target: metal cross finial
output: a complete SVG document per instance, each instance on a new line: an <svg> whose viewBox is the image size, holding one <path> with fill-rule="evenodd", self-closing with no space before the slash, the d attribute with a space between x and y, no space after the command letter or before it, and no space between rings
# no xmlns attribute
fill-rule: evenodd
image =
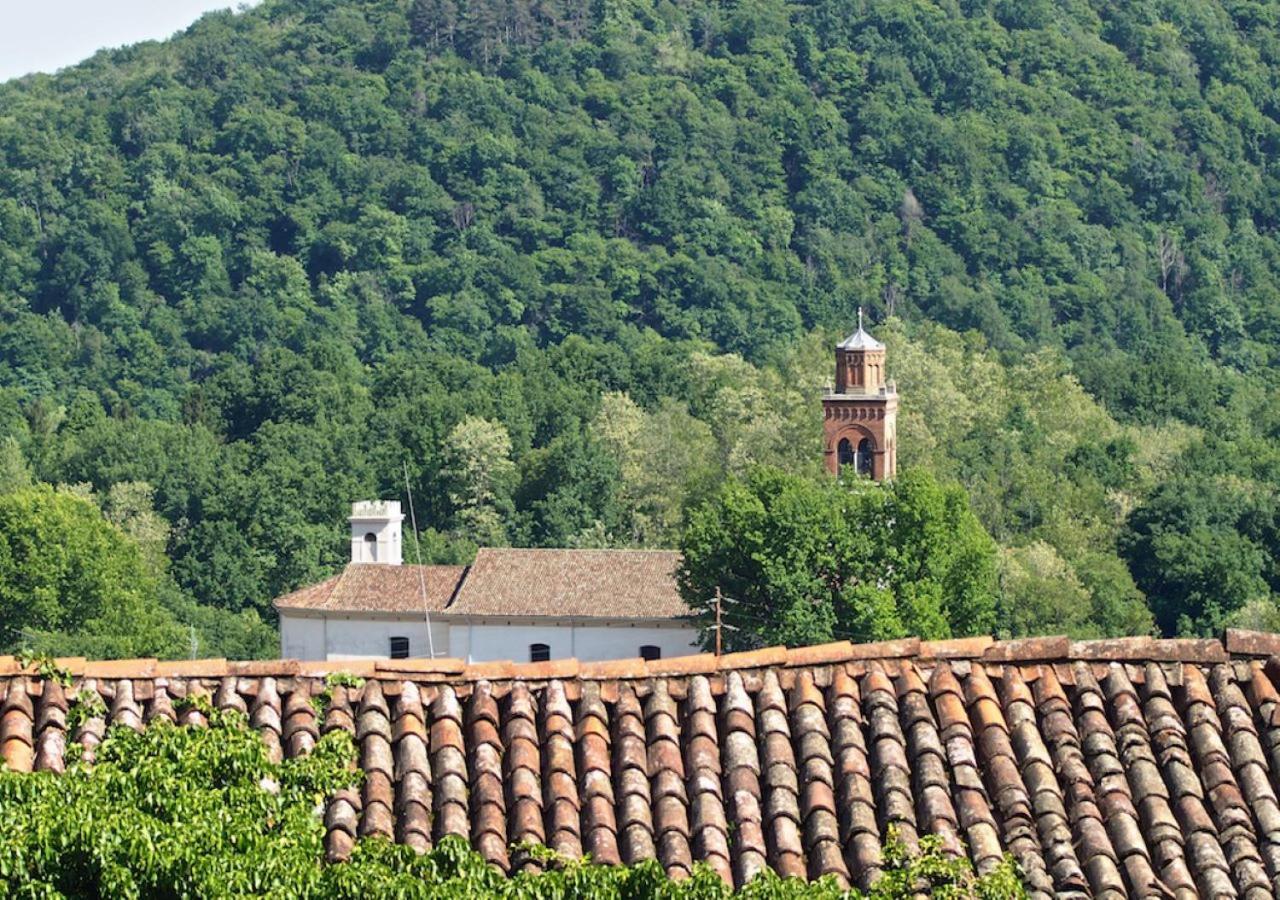
<svg viewBox="0 0 1280 900"><path fill-rule="evenodd" d="M860 305L858 308L858 326L859 330L863 330L863 310Z"/></svg>

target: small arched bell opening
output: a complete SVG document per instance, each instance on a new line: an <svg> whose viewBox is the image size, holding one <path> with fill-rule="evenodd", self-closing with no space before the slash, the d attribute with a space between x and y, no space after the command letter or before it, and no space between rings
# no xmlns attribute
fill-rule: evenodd
<svg viewBox="0 0 1280 900"><path fill-rule="evenodd" d="M858 443L857 454L857 469L858 473L869 477L873 475L873 452L872 443L869 438L864 438Z"/></svg>
<svg viewBox="0 0 1280 900"><path fill-rule="evenodd" d="M856 464L856 456L852 445L848 438L840 439L837 450L838 467L841 471L847 466Z"/></svg>
<svg viewBox="0 0 1280 900"><path fill-rule="evenodd" d="M366 558L368 561L377 562L377 538L376 534L372 532L367 532L363 538L366 550Z"/></svg>

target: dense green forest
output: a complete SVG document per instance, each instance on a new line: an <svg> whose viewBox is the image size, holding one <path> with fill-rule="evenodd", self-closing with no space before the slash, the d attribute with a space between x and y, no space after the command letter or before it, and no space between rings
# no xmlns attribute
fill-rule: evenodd
<svg viewBox="0 0 1280 900"><path fill-rule="evenodd" d="M355 498L402 496L407 464L429 560L465 560L477 544L676 546L690 511L763 463L801 476L818 471L821 386L831 379L831 344L865 306L901 389L900 465L962 484L997 553L997 631L1205 633L1232 621L1264 626L1280 619L1280 3L1273 0L937 0L597 0L268 0L248 12L210 14L173 40L104 53L61 73L0 84L0 490L15 492L6 522L67 497L131 539L171 623L151 652L271 652L270 598L341 565L346 504ZM25 625L52 634L72 621L53 599Z"/></svg>

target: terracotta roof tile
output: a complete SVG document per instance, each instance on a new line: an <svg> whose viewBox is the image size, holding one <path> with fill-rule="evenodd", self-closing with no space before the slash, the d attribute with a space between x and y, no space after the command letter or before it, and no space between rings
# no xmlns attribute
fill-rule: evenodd
<svg viewBox="0 0 1280 900"><path fill-rule="evenodd" d="M393 740L393 752L395 763L395 804L396 840L420 852L428 850L432 847L431 822L433 799L426 724L427 716L418 687L411 680L402 684L394 705Z"/></svg>
<svg viewBox="0 0 1280 900"><path fill-rule="evenodd" d="M1280 653L1280 635L1236 629L1226 629L1224 644L1228 654L1235 656L1259 656L1266 657Z"/></svg>
<svg viewBox="0 0 1280 900"><path fill-rule="evenodd" d="M151 678L157 674L157 659L124 659L107 661L93 661L85 663L84 677L97 679L122 678Z"/></svg>
<svg viewBox="0 0 1280 900"><path fill-rule="evenodd" d="M437 657L432 658L398 659L379 659L374 661L374 670L379 673L385 673L394 676L429 675L434 674L450 676L460 675L466 667L465 659Z"/></svg>
<svg viewBox="0 0 1280 900"><path fill-rule="evenodd" d="M648 775L647 738L639 700L628 684L620 688L614 710L612 743L614 755L612 762L617 795L618 831L621 856L624 863L631 864L657 857L653 823L652 800Z"/></svg>
<svg viewBox="0 0 1280 900"><path fill-rule="evenodd" d="M680 564L679 553L671 551L520 549L481 548L448 609L448 613L491 616L551 616L561 618L671 619L686 616L690 611L676 589L675 573Z"/></svg>
<svg viewBox="0 0 1280 900"><path fill-rule="evenodd" d="M736 882L740 885L749 881L767 865L765 831L761 796L761 765L756 740L756 724L753 705L739 673L731 671L726 681L726 692L721 705L723 744L723 761L726 797L726 813L737 828L733 863Z"/></svg>
<svg viewBox="0 0 1280 900"><path fill-rule="evenodd" d="M786 647L777 646L766 648L725 654L719 658L718 667L724 669L734 669L741 670L785 665L788 661L788 651Z"/></svg>
<svg viewBox="0 0 1280 900"><path fill-rule="evenodd" d="M1226 661L1228 657L1222 642L1209 639L1159 639L1147 637L1129 637L1070 642L1069 655L1072 659L1097 660L1106 662L1132 660L1144 661L1180 661L1206 663Z"/></svg>
<svg viewBox="0 0 1280 900"><path fill-rule="evenodd" d="M919 654L922 641L916 637L904 638L880 642L850 645L850 660L883 659L913 657Z"/></svg>
<svg viewBox="0 0 1280 900"><path fill-rule="evenodd" d="M276 609L340 612L416 613L443 611L453 598L466 569L462 566L430 565L392 565L368 563L349 563L340 574L275 599Z"/></svg>
<svg viewBox="0 0 1280 900"><path fill-rule="evenodd" d="M834 784L842 847L849 865L851 878L861 888L868 888L880 874L882 860L880 836L871 784L871 772L864 735L865 721L857 682L841 667L833 672L827 695L828 718L830 723Z"/></svg>
<svg viewBox="0 0 1280 900"><path fill-rule="evenodd" d="M0 760L16 771L61 771L72 742L90 765L108 724L140 729L162 719L200 728L205 717L184 698L199 696L246 714L274 757L292 758L312 752L321 731L346 730L356 741L362 784L328 798L324 817L326 857L345 860L361 835L384 835L421 852L449 833L467 837L492 864L509 873L538 865L510 847L525 839L608 863L656 859L676 878L702 861L737 887L764 867L866 887L879 875L885 829L895 824L909 843L930 832L985 871L1006 852L1014 854L1032 897L1268 897L1280 894L1280 797L1272 777L1280 768L1280 660L1259 660L1264 641L1231 637L1242 658L1204 642L1110 642L1116 657L1051 638L1014 645L889 643L871 657L863 644L688 658L663 676L657 663L461 666L457 661L362 667L363 687L334 686L328 706L318 715L310 700L326 690L323 675L345 664L88 662L71 688L10 668L0 679ZM66 726L84 692L97 693L108 713Z"/></svg>
<svg viewBox="0 0 1280 900"><path fill-rule="evenodd" d="M517 663L512 666L509 677L516 679L539 681L560 678L573 678L579 676L580 664L576 658L563 658L539 662Z"/></svg>
<svg viewBox="0 0 1280 900"><path fill-rule="evenodd" d="M543 701L540 707L538 736L542 755L543 804L546 811L547 845L566 858L581 858L583 851L580 820L582 805L579 794L574 744L573 714L562 683L557 680L551 682L543 693Z"/></svg>
<svg viewBox="0 0 1280 900"><path fill-rule="evenodd" d="M806 666L819 665L835 662L843 662L850 659L853 645L847 641L840 641L831 643L806 647L787 649L787 664L793 666Z"/></svg>
<svg viewBox="0 0 1280 900"><path fill-rule="evenodd" d="M609 709L602 699L597 684L586 685L581 700L576 730L578 771L581 783L584 851L599 863L616 864L621 862L618 843L618 830L610 748Z"/></svg>
<svg viewBox="0 0 1280 900"><path fill-rule="evenodd" d="M1037 660L1063 659L1069 655L1071 642L1067 635L998 641L990 645L983 654L983 658L993 662L1002 661L1015 662Z"/></svg>
<svg viewBox="0 0 1280 900"><path fill-rule="evenodd" d="M647 662L645 670L647 675L658 676L676 676L714 673L720 669L723 657L719 658L710 653L702 653L687 656L664 658Z"/></svg>
<svg viewBox="0 0 1280 900"><path fill-rule="evenodd" d="M160 677L180 676L186 678L206 677L211 678L220 678L229 672L228 662L224 659L203 659L194 660L159 661L155 663L155 676Z"/></svg>
<svg viewBox="0 0 1280 900"><path fill-rule="evenodd" d="M716 702L708 679L702 675L691 679L685 706L686 735L684 742L684 765L689 785L690 823L694 857L705 861L727 884L732 885L731 854L722 780L721 751L719 745Z"/></svg>
<svg viewBox="0 0 1280 900"><path fill-rule="evenodd" d="M919 655L920 659L979 658L995 643L990 636L977 636L931 641L925 641L920 644Z"/></svg>

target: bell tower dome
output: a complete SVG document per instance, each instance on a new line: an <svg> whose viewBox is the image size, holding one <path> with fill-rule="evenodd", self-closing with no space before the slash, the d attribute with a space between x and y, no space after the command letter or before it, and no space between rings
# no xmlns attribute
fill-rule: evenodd
<svg viewBox="0 0 1280 900"><path fill-rule="evenodd" d="M885 380L885 345L864 330L862 311L859 307L857 331L836 346L835 386L823 397L825 462L829 472L838 475L850 467L853 472L878 480L892 478L896 473L896 412L898 399L895 385Z"/></svg>

